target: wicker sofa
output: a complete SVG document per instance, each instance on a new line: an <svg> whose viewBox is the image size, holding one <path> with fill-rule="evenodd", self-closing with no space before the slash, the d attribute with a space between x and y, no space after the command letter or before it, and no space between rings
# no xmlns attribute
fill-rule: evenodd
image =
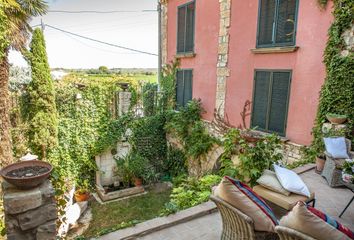
<svg viewBox="0 0 354 240"><path fill-rule="evenodd" d="M336 187L343 186L344 184L342 180L342 171L341 169L344 163L345 159L336 159L331 156L332 155L327 152L325 152L326 158L326 160L324 168L322 172L322 176L327 180L329 186L332 187ZM350 151L351 149L351 142L348 138L346 141L347 149L349 157L353 158L354 154L354 153Z"/></svg>
<svg viewBox="0 0 354 240"><path fill-rule="evenodd" d="M221 239L224 240L268 240L278 240L279 238L276 233L255 231L254 227L254 223L252 219L237 209L221 199L213 195L209 197L217 206L222 218L223 227Z"/></svg>
<svg viewBox="0 0 354 240"><path fill-rule="evenodd" d="M276 225L275 230L278 235L280 240L317 240L293 229L288 228L283 226L277 226Z"/></svg>

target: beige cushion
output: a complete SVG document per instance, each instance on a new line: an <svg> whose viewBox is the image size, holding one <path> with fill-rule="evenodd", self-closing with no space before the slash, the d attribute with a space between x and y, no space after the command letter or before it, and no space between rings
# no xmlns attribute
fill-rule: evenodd
<svg viewBox="0 0 354 240"><path fill-rule="evenodd" d="M282 194L288 196L291 194L290 192L283 188L278 179L275 173L275 172L269 170L265 170L262 175L256 182L266 188Z"/></svg>
<svg viewBox="0 0 354 240"><path fill-rule="evenodd" d="M309 211L303 202L299 202L299 203L295 205L291 212L290 212L285 216L281 218L280 222L280 226L284 226L296 230L312 237L318 240L349 240L350 238L327 223Z"/></svg>
<svg viewBox="0 0 354 240"><path fill-rule="evenodd" d="M314 192L310 191L311 195L311 197L309 198L305 196L292 193L288 196L278 193L263 187L264 186L258 185L254 187L253 188L254 193L255 192L264 199L265 199L287 210L291 210L296 204L299 201L303 201L305 202L314 199L315 195Z"/></svg>
<svg viewBox="0 0 354 240"><path fill-rule="evenodd" d="M214 194L239 210L248 216L253 219L254 223L255 230L259 231L274 232L275 225L271 219L267 216L265 212L263 212L261 208L246 195L241 191L230 181L224 177L220 184L218 186L216 190L215 188Z"/></svg>

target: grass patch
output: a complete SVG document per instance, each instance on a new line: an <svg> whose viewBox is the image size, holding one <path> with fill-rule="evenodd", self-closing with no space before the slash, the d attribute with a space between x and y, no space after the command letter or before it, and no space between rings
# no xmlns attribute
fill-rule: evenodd
<svg viewBox="0 0 354 240"><path fill-rule="evenodd" d="M95 201L91 205L93 217L88 230L83 234L86 238L98 236L123 228L129 227L141 222L157 217L164 207L165 203L169 202L171 191L164 191L166 192L158 193L150 192L144 195L120 201L102 205Z"/></svg>

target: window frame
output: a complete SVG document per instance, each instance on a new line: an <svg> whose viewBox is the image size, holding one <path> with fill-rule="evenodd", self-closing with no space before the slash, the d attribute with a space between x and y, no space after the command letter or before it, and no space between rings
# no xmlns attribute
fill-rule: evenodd
<svg viewBox="0 0 354 240"><path fill-rule="evenodd" d="M196 10L196 0L191 0L193 1L190 1L178 6L177 8L177 12L176 27L177 25L176 32L176 51L177 55L186 54L191 54L195 53L195 28ZM193 3L194 3L194 7L193 24L193 46L191 51L186 51L186 36L187 22L186 22L187 16L187 12L186 10L185 23L186 23L184 28L185 37L184 40L184 51L178 51L178 30L179 14L179 10L180 8L184 8Z"/></svg>
<svg viewBox="0 0 354 240"><path fill-rule="evenodd" d="M257 48L262 48L281 47L292 46L296 46L297 29L298 17L299 4L300 0L293 0L296 1L295 15L294 28L294 34L293 41L291 42L281 43L277 43L275 42L276 36L276 31L278 23L277 18L278 20L279 6L279 0L273 0L277 2L276 3L275 10L274 19L276 19L275 23L273 26L272 39L273 37L273 43L269 44L259 44L259 38L261 21L260 20L261 13L262 1L266 1L264 0L258 0L258 9L257 26L256 47Z"/></svg>
<svg viewBox="0 0 354 240"><path fill-rule="evenodd" d="M266 127L268 129L265 129L257 127L257 130L268 133L275 133L279 135L280 136L284 137L286 136L287 124L289 109L290 101L291 90L292 76L292 69L255 69L254 72L253 90L252 97L252 101L251 120L250 125L252 128L257 126L253 126L253 116L255 96L256 78L256 73L259 72L269 72L270 74L270 78L269 91L268 89L269 96L267 100L268 101L267 106ZM269 130L269 119L271 102L271 98L273 86L273 76L274 72L284 72L289 73L289 79L288 92L286 106L284 124L283 128L284 130L282 133L278 132Z"/></svg>
<svg viewBox="0 0 354 240"><path fill-rule="evenodd" d="M177 98L177 90L178 92L177 84L177 80L178 82L177 77L178 71L182 71L183 73L183 103L185 99L184 100L185 87L184 89L185 83L184 85L185 79L184 80L185 72L186 71L191 71L191 92L192 92L191 96L192 96L190 100L189 100L190 102L193 98L193 69L191 68L185 68L183 69L177 69L176 74L176 79L175 90L175 94L176 104L175 108L178 112L178 108L181 107L185 107L185 105L182 106L178 105Z"/></svg>

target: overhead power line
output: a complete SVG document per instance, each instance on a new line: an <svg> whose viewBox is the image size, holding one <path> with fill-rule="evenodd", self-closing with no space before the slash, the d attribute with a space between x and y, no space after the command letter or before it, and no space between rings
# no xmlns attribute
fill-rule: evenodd
<svg viewBox="0 0 354 240"><path fill-rule="evenodd" d="M74 11L66 10L50 10L47 12L56 13L62 13L77 14L88 13L101 14L105 14L122 13L129 13L146 12L157 12L157 10L119 10L107 11L83 10Z"/></svg>
<svg viewBox="0 0 354 240"><path fill-rule="evenodd" d="M157 54L144 51L127 47L102 41L95 39L87 37L74 33L61 29L55 27L47 24L45 24L45 26L62 32L68 34L82 38L88 40L95 42L97 42L106 45L118 48L135 52L143 54L144 54L155 56L159 56Z"/></svg>

